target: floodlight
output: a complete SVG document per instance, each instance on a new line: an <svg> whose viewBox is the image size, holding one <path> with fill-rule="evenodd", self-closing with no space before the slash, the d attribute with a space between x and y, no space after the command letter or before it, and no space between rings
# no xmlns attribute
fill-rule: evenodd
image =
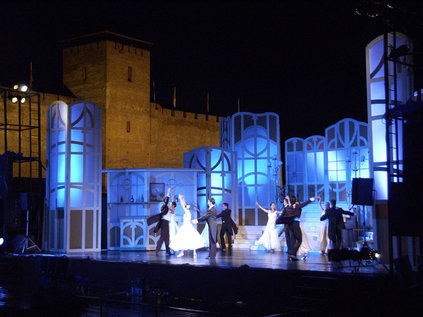
<svg viewBox="0 0 423 317"><path fill-rule="evenodd" d="M28 90L28 86L26 84L22 83L18 84L15 84L13 87L14 90L18 90L22 92L26 92Z"/></svg>

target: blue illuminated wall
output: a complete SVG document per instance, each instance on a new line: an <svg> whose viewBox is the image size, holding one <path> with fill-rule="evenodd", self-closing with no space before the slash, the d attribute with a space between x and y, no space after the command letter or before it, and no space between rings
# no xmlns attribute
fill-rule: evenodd
<svg viewBox="0 0 423 317"><path fill-rule="evenodd" d="M262 225L266 224L267 220L266 214L258 210L255 202L258 201L263 206L270 206L270 202L275 202L280 193L280 187L281 181L280 172L281 160L280 162L279 117L276 113L267 113L257 114L245 112L239 112L232 116L221 120L221 137L220 142L222 147L232 150L237 153L237 176L239 215L239 220L241 225Z"/></svg>
<svg viewBox="0 0 423 317"><path fill-rule="evenodd" d="M385 69L384 48L384 37L381 35L368 44L366 48L367 105L368 113L370 152L370 175L374 180L375 191L377 200L387 200L388 196L387 147L386 136L388 127L391 143L393 149L398 149L398 156L396 150L392 152L392 160L400 162L392 167L399 171L403 171L402 158L402 121L393 121L393 124L387 127L385 118L387 98L388 100L389 108L393 108L395 103L404 104L412 95L412 69L405 64L412 64L411 55L402 56L400 59L404 64L396 63L396 82L394 79L394 62L388 61L388 70ZM403 34L397 32L395 38L391 32L387 37L388 41L388 50L387 54L389 55L392 49L404 45L411 46L409 39ZM389 94L386 96L385 85L385 72L388 73ZM395 179L396 182L402 182L402 179Z"/></svg>
<svg viewBox="0 0 423 317"><path fill-rule="evenodd" d="M95 104L85 101L79 101L68 105L61 101L56 101L49 107L47 115L47 146L46 195L47 211L45 217L45 250L59 252L86 251L101 251L101 165L102 151L101 142L102 120L101 109Z"/></svg>
<svg viewBox="0 0 423 317"><path fill-rule="evenodd" d="M199 169L202 171L197 174L197 197L200 210L206 211L207 207L207 201L208 197L213 197L220 211L222 201L228 203L231 210L237 210L237 189L236 162L236 153L219 147L199 147L184 154L184 168ZM236 212L234 215L237 218Z"/></svg>
<svg viewBox="0 0 423 317"><path fill-rule="evenodd" d="M326 202L334 198L341 204L350 205L351 199L352 178L369 178L369 162L368 129L367 124L351 119L344 119L326 129L325 137L316 135L306 139L292 138L285 141L286 183L288 193L297 196L298 200L303 201L310 197L320 195Z"/></svg>

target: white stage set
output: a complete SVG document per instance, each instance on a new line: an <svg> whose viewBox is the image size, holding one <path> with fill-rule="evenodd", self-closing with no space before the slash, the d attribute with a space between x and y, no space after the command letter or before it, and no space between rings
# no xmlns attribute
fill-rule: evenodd
<svg viewBox="0 0 423 317"><path fill-rule="evenodd" d="M188 202L205 212L207 197L215 197L219 213L222 202L228 202L232 217L240 228L233 248L244 249L260 249L257 243L267 221L267 215L256 206L256 201L266 208L274 201L282 209L283 194L295 195L300 202L319 194L325 202L335 198L340 208L355 211L356 216L346 219L345 247L360 248L364 241L386 251L378 242L385 233L386 220L378 219L378 206L388 204L388 165L394 163L396 169L401 169L402 145L402 126L399 121L387 128L385 121L387 97L385 93L395 85L395 94L388 94L390 108L412 97L412 74L408 67L395 65L384 58L384 36L379 36L366 47L368 98L368 123L348 118L339 121L326 129L323 136L316 134L305 139L291 138L285 141L285 177L282 188L282 167L280 143L279 116L274 113L257 113L239 112L220 121L220 147L204 147L193 149L183 155L184 169L137 169L101 170L101 108L87 101L81 101L68 105L60 101L53 103L48 111L47 156L48 162L44 249L53 252L101 251L101 173L107 174L107 205L104 209L107 213L107 248L111 250L153 250L158 237L146 223L146 218L159 212L162 197L170 186L175 194L183 194ZM303 209L301 223L306 232L313 252L318 250L320 227L320 210L316 201ZM354 201L354 179L371 180L372 203L362 205ZM407 37L398 33L388 35L388 47L392 49L409 43ZM392 138L395 154L388 151L386 133ZM175 219L182 223L183 209L178 205ZM284 248L284 235L280 235L281 245ZM387 67L390 76L384 76ZM391 76L394 67L396 76ZM402 181L398 176L395 181Z"/></svg>

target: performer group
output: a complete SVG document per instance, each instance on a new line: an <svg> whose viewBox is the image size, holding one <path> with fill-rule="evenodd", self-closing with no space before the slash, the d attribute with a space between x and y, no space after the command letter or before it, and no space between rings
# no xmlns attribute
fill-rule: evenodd
<svg viewBox="0 0 423 317"><path fill-rule="evenodd" d="M216 219L221 217L222 223L220 234L220 248L222 252L232 249L233 240L238 232L238 228L231 217L231 211L227 203L223 202L221 207L222 211L217 214L214 198L210 197L207 202L208 207L206 212L196 211L204 215L192 220L191 207L186 201L184 195L179 195L179 201L184 211L182 226L178 226L175 220L176 196L174 195L170 204L171 189L169 188L160 208L160 213L147 219L148 225L157 223L154 229L155 234L161 232L156 245L156 256L161 249L164 242L167 255L181 257L188 253L197 258L197 250L208 246L209 252L207 259L215 260L218 240L218 228ZM257 202L257 207L268 215L268 220L262 235L256 242L265 248L266 252L273 253L280 248L279 236L284 232L287 246L288 261L306 260L308 254L311 249L307 239L307 235L300 223L302 208L316 200L322 213L320 219L322 223L320 236L319 251L322 256L327 255L329 249L339 249L343 248L342 233L344 226L343 214L353 216L354 214L337 207L335 199L325 203L322 208L322 200L320 196L310 198L302 203L298 202L295 196L287 195L284 199L284 208L280 211L276 210L276 203L270 203L270 209L266 209ZM205 226L201 235L197 230L194 225L204 221ZM276 225L285 225L280 234ZM227 246L225 241L226 234Z"/></svg>

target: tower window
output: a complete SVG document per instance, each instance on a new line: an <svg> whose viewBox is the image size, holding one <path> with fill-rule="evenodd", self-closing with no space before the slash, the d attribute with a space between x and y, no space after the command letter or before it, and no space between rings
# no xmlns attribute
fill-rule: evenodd
<svg viewBox="0 0 423 317"><path fill-rule="evenodd" d="M86 81L87 79L87 72L86 67L82 67L82 75L83 81Z"/></svg>
<svg viewBox="0 0 423 317"><path fill-rule="evenodd" d="M128 81L131 82L132 82L133 78L133 76L132 67L130 66L128 66Z"/></svg>

